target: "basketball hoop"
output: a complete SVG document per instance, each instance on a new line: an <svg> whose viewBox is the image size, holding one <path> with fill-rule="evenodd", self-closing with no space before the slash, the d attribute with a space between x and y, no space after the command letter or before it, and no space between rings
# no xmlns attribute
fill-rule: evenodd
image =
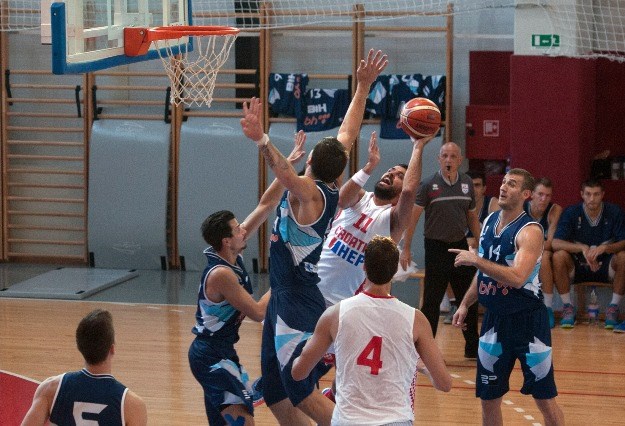
<svg viewBox="0 0 625 426"><path fill-rule="evenodd" d="M185 104L190 105L194 104L211 106L217 73L226 61L230 50L239 32L237 28L221 26L171 26L167 27L145 28L124 28L124 48L126 56L137 56L147 54L153 41L164 66L166 72L171 82L171 103L176 105ZM188 37L193 37L193 46L191 50L188 46Z"/></svg>

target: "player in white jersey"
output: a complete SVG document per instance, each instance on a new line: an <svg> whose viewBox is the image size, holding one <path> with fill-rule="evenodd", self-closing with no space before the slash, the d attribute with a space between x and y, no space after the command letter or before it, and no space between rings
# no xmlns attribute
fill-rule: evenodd
<svg viewBox="0 0 625 426"><path fill-rule="evenodd" d="M409 165L399 164L389 169L376 184L373 192L367 192L362 188L380 161L380 155L375 132L371 136L368 150L369 154L367 164L341 187L339 198L339 206L342 210L334 219L332 228L324 245L318 265L319 282L318 286L329 306L354 295L365 279L365 273L363 267L364 253L368 243L375 235L390 236L394 241L399 242L408 223L421 176L423 147L433 138L426 138L413 141L413 149ZM404 181L404 177L408 175L408 169L411 169L411 178Z"/></svg>
<svg viewBox="0 0 625 426"><path fill-rule="evenodd" d="M333 341L336 347L337 385L336 405L332 418L332 425L361 425L400 424L412 425L414 417L411 395L412 383L417 365L417 350L428 370L435 389L447 392L451 389L451 377L447 370L441 353L433 338L431 328L425 316L419 311L390 296L391 279L398 269L399 252L394 241L387 237L376 236L369 243L365 251L364 267L367 277L363 292L345 300L327 309L318 321L314 333L293 365L292 374L295 380L305 379Z"/></svg>

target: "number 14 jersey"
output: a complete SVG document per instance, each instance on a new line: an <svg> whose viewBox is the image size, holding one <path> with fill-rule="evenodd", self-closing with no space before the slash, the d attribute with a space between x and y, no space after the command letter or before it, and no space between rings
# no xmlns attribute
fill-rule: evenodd
<svg viewBox="0 0 625 426"><path fill-rule="evenodd" d="M376 425L414 420L411 386L415 376L418 356L415 348L413 334L415 309L393 297L382 297L371 295L366 291L340 302L338 331L334 342L336 350L336 406L333 413L332 425Z"/></svg>

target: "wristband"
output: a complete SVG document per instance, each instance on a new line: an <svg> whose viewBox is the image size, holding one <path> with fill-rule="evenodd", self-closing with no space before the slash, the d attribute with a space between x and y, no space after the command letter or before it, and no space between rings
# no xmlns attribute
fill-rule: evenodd
<svg viewBox="0 0 625 426"><path fill-rule="evenodd" d="M256 141L254 141L259 148L263 147L267 145L269 141L269 138L267 134L265 133L261 139Z"/></svg>
<svg viewBox="0 0 625 426"><path fill-rule="evenodd" d="M352 176L351 178L354 182L355 183L361 187L365 187L364 186L370 177L370 175L365 172L361 169Z"/></svg>

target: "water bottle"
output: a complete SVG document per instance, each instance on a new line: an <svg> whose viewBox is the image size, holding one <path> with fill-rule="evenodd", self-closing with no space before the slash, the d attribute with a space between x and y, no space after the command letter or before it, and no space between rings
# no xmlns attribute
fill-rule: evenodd
<svg viewBox="0 0 625 426"><path fill-rule="evenodd" d="M589 325L598 325L599 309L598 300L596 292L596 287L591 287L590 300L587 309L587 313L588 317Z"/></svg>

